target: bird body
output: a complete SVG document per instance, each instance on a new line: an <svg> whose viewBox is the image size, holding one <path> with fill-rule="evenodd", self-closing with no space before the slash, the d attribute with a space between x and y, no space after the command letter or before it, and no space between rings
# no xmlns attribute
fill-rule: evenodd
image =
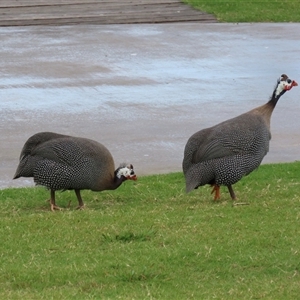
<svg viewBox="0 0 300 300"><path fill-rule="evenodd" d="M27 140L20 154L20 161L15 174L14 179L21 177L33 177L36 184L44 186L51 190L53 195L56 190L75 190L80 205L84 206L80 194L80 190L87 189L94 191L113 190L120 186L125 179L136 179L132 165L128 166L124 165L115 170L113 157L107 148L99 142L85 138L69 136L51 132L41 132L34 135Z"/></svg>
<svg viewBox="0 0 300 300"><path fill-rule="evenodd" d="M235 195L231 186L239 181L242 177L247 175L258 167L269 150L269 142L271 138L270 127L270 120L274 108L281 95L286 91L297 85L296 81L291 81L286 75L282 75L280 80L277 85L269 102L257 108L231 119L227 120L212 127L201 130L192 135L185 146L184 155L182 166L186 181L186 191L189 192L197 188L206 184L214 185L215 199L219 198L219 188L222 184L228 187L232 198L235 199Z"/></svg>
<svg viewBox="0 0 300 300"><path fill-rule="evenodd" d="M196 133L189 139L188 143L189 147L186 147L184 164L184 168L187 184L187 192L189 192L197 187L211 182L220 185L232 185L259 166L263 158L269 150L269 145L270 133L263 119L259 116L249 114L245 114L221 123L215 126ZM247 140L242 139L241 132L247 136ZM247 122L253 124L253 126L247 126ZM199 169L206 171L199 173Z"/></svg>

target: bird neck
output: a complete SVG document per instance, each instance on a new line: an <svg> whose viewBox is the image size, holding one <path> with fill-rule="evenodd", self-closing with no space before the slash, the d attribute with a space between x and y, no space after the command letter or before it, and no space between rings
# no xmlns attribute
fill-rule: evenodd
<svg viewBox="0 0 300 300"><path fill-rule="evenodd" d="M111 189L117 189L126 179L125 177L121 175L122 176L118 176L118 168L116 171L115 169L114 176L112 184Z"/></svg>
<svg viewBox="0 0 300 300"><path fill-rule="evenodd" d="M272 108L274 109L277 103L280 98L286 91L287 90L283 90L280 94L277 95L276 93L276 89L275 89L270 99L267 104L270 106L274 107Z"/></svg>
<svg viewBox="0 0 300 300"><path fill-rule="evenodd" d="M258 115L262 116L266 123L268 127L269 129L270 127L270 121L272 113L277 103L280 98L286 91L284 90L279 94L277 96L276 91L276 89L275 89L269 101L265 104L252 110L251 112Z"/></svg>
<svg viewBox="0 0 300 300"><path fill-rule="evenodd" d="M258 116L262 117L267 127L270 129L270 125L272 113L276 104L276 103L274 104L270 99L270 101L263 105L256 108L249 112L251 113Z"/></svg>

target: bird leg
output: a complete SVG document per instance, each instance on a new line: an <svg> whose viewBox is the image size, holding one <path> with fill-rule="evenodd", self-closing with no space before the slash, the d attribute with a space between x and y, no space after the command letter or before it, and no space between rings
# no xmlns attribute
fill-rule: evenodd
<svg viewBox="0 0 300 300"><path fill-rule="evenodd" d="M61 208L56 205L55 200L55 191L51 189L50 194L50 205L51 211L55 212L53 211L55 210L61 210Z"/></svg>
<svg viewBox="0 0 300 300"><path fill-rule="evenodd" d="M232 199L232 200L236 200L236 196L231 185L229 185L228 188L230 195Z"/></svg>
<svg viewBox="0 0 300 300"><path fill-rule="evenodd" d="M77 197L79 205L76 209L82 209L84 208L84 204L82 199L81 197L80 190L75 189L75 193Z"/></svg>
<svg viewBox="0 0 300 300"><path fill-rule="evenodd" d="M215 201L220 199L220 186L219 186L215 184L211 185L213 186L213 190L212 190L211 194L215 193L214 199Z"/></svg>

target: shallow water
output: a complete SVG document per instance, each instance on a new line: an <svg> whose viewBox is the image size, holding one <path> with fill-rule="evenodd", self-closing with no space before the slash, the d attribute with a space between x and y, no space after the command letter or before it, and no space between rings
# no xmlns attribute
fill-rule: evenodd
<svg viewBox="0 0 300 300"><path fill-rule="evenodd" d="M191 134L198 130L215 124L265 103L271 94L277 79L283 73L300 82L299 70L300 24L223 24L179 23L175 24L110 25L41 26L0 28L0 68L1 72L0 93L1 97L0 108L0 187L33 185L31 179L12 180L22 146L28 137L39 131L52 131L95 139L106 145L114 156L116 165L124 161L132 163L138 175L180 171L184 145ZM283 95L272 116L272 139L269 152L263 162L282 162L298 160L300 140L299 135L299 87Z"/></svg>

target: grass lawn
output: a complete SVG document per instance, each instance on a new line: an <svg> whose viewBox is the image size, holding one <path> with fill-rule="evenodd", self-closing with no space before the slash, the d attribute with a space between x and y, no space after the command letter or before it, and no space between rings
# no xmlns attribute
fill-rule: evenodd
<svg viewBox="0 0 300 300"><path fill-rule="evenodd" d="M212 1L204 0L183 0L184 3L187 3L198 9L215 15L219 21L224 22L300 22L300 0L264 0L256 1L234 0L227 1L225 0L216 0Z"/></svg>
<svg viewBox="0 0 300 300"><path fill-rule="evenodd" d="M81 212L74 209L77 205L74 191L57 193L57 204L65 209L54 214L46 201L50 193L43 188L0 189L1 206L0 217L0 299L11 299L138 299L277 299L294 300L300 297L300 236L299 232L300 216L300 161L295 163L262 165L259 169L243 179L234 186L238 200L233 203L226 189L222 188L221 201L214 202L209 187L202 187L186 195L183 174L179 173L141 177L137 182L127 182L115 191L96 193L83 190L82 195L87 208ZM202 10L215 14L221 22L300 22L300 4L299 0L281 1L215 1L185 0L190 4ZM71 199L71 208L66 207Z"/></svg>
<svg viewBox="0 0 300 300"><path fill-rule="evenodd" d="M98 193L83 191L86 209L82 211L74 210L77 205L74 192L70 191L57 194L57 202L64 210L52 213L46 200L50 193L43 188L4 189L0 191L2 206L0 213L0 251L1 255L0 299L294 299L298 299L300 292L300 237L299 232L300 210L300 162L287 164L264 165L234 186L238 199L233 203L226 188L222 188L221 201L213 202L209 187L202 187L189 194L185 194L183 173L140 177L137 182L126 182L118 190ZM72 200L71 207L67 209L68 201Z"/></svg>

